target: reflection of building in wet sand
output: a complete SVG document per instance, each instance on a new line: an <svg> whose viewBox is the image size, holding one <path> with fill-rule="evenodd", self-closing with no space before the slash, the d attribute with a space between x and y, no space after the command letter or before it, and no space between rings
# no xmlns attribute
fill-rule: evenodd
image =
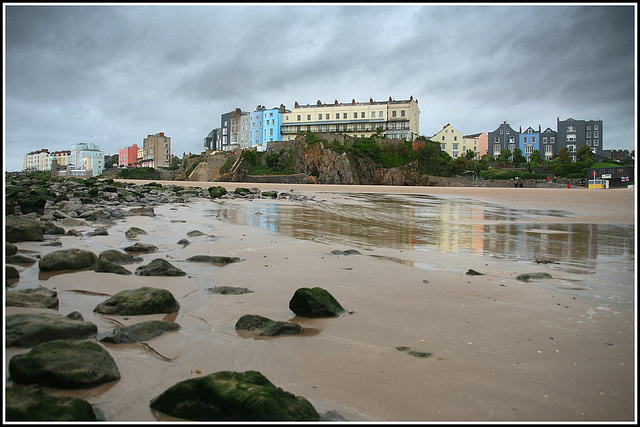
<svg viewBox="0 0 640 427"><path fill-rule="evenodd" d="M598 257L634 257L634 225L546 223L527 219L530 211L520 211L475 201L455 199L441 199L429 196L410 197L402 196L395 197L367 194L361 194L338 202L321 201L310 203L265 202L228 203L215 209L220 219L234 223L259 227L300 239L314 240L333 244L338 243L353 247L421 248L452 252L469 252L479 254L491 254L496 257L529 260L548 260L556 262L594 260ZM592 263L580 263L585 268Z"/></svg>

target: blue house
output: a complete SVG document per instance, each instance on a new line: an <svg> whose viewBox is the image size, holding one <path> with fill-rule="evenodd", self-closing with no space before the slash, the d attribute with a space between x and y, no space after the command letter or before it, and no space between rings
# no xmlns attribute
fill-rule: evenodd
<svg viewBox="0 0 640 427"><path fill-rule="evenodd" d="M535 150L540 151L540 126L537 132L532 128L528 127L525 131L520 133L519 138L519 147L528 163L531 159L531 153Z"/></svg>
<svg viewBox="0 0 640 427"><path fill-rule="evenodd" d="M258 151L266 151L268 142L282 141L282 130L283 114L290 111L285 109L284 105L281 104L280 107L268 109L261 105L257 106L256 110L251 114L250 131L250 146Z"/></svg>

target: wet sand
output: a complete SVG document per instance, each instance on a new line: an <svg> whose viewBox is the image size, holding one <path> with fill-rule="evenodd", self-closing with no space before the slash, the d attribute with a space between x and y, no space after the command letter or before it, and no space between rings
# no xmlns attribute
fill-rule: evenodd
<svg viewBox="0 0 640 427"><path fill-rule="evenodd" d="M76 310L103 331L148 319L164 319L164 315L129 317L93 315L93 307L119 290L150 286L168 288L182 304L179 313L168 317L182 326L181 330L149 341L147 345L106 346L120 370L123 379L91 390L45 390L54 395L83 397L100 409L108 421L151 422L170 418L150 411L148 401L178 381L222 370L259 370L274 384L311 401L319 412L335 411L348 421L633 421L635 416L635 310L607 305L514 279L519 273L551 271L543 264L518 265L502 260L431 252L427 261L439 268L427 271L409 266L411 262L425 262L424 253L379 247L357 248L363 255L337 256L329 252L352 247L297 239L260 228L229 224L207 214L211 200L193 199L186 204L156 206L155 217L128 217L109 229L109 236L61 237L63 248L78 247L99 251L130 245L123 232L134 225L150 232L138 240L160 246L159 253L143 254L144 262L126 266L130 271L160 256L188 273L186 277L160 278L117 275L87 271L54 275L41 284L58 292L61 315ZM414 193L480 199L515 208L562 209L572 214L565 218L539 216L541 222L635 223L635 190L468 188L294 185L239 183L159 182L186 186L222 185L232 192L238 186L316 195L327 200L344 192ZM297 288L323 286L352 314L330 319L297 319L287 305ZM237 335L234 324L243 314L257 314L277 320L298 321L307 331L304 335L257 339ZM236 256L244 261L217 268L183 260L198 254ZM247 287L255 292L242 295L215 295L205 290L217 286ZM59 249L35 242L21 242L18 249L43 253ZM192 243L184 248L176 242L195 228L209 235L189 238ZM433 356L420 359L395 349L402 345ZM32 269L24 272L20 287L37 281ZM7 348L5 365L12 356L29 350ZM41 310L7 307L6 314ZM581 276L564 273L564 279L579 281ZM468 269L486 273L481 276L465 275ZM238 201L232 203L261 203L257 201Z"/></svg>

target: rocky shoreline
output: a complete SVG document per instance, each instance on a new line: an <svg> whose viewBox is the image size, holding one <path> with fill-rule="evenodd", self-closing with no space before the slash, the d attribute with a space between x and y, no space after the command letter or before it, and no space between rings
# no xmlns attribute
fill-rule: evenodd
<svg viewBox="0 0 640 427"><path fill-rule="evenodd" d="M18 254L15 243L31 241L52 245L58 242L58 236L107 236L109 228L125 217L133 215L154 216L154 206L167 203L187 203L190 198L274 198L305 201L310 198L294 194L243 188L228 194L223 187L203 188L175 186L164 187L160 184L117 183L112 180L56 180L52 182L25 179L12 181L8 186L6 227L7 275L6 306L58 309L57 293L41 287L17 291L9 290L21 279L18 270L9 264L38 264L39 271L61 271L66 273L89 269L102 273L131 275L126 266L142 260L131 254L156 252L158 247L138 242L121 250L114 248L99 253L75 248L55 250L47 254L30 257ZM99 408L88 411L88 402L77 398L71 405L68 398L57 398L40 391L40 386L64 389L93 387L120 379L118 368L106 349L94 341L116 344L139 343L179 329L179 324L167 321L145 321L98 334L97 326L73 312L66 316L47 313L7 315L6 345L31 348L30 353L13 356L9 363L9 379L13 383L7 390L7 421L67 421L98 420L102 416ZM191 420L267 420L286 421L321 420L320 416L307 400L275 387L259 373L229 373L244 393L225 393L224 387L211 395L211 390L203 394L201 387L166 397L168 391L152 400L150 407L169 415ZM92 311L105 315L132 316L179 312L180 304L168 290L147 287L124 290L97 305ZM326 290L316 289L321 295L311 295L302 288L292 299L293 311L304 317L333 317L345 311ZM302 332L303 328L296 323L275 321L261 316L246 315L237 320L236 329L252 331L261 337ZM135 274L141 276L183 276L187 274L164 259L156 258L148 264L136 268ZM241 260L235 257L196 255L186 261L223 265ZM124 234L132 241L148 233L143 229L132 227ZM83 234L72 228L66 230L58 224L71 227L89 225L95 229ZM237 409L209 411L210 406ZM204 234L195 230L186 237ZM262 384L263 389L255 390L255 384ZM337 306L335 313L329 308L332 304ZM296 409L304 403L304 410ZM191 397L184 401L183 394Z"/></svg>
<svg viewBox="0 0 640 427"><path fill-rule="evenodd" d="M318 192L300 192L274 185L275 190L212 184L192 186L163 183L86 180L15 180L7 182L5 324L17 325L7 329L7 420L183 421L185 412L171 412L169 408L200 403L177 401L175 397L186 387L206 387L209 393L230 383L274 397L274 405L290 407L291 411L259 414L250 409L243 415L204 413L200 419L356 420L548 419L629 419L628 373L632 366L627 313L604 312L590 302L527 283L558 280L549 264L520 265L515 273L511 264L467 257L457 273L447 270L458 263L440 254L430 254L429 262L446 267L429 273L384 259L411 259L421 254L387 249L347 248L334 249L203 218L210 203L315 203ZM74 351L69 342L96 344L87 350L108 369L92 379L61 380L71 388L30 378L19 367L58 351ZM149 311L109 311L136 301L144 306L161 293L167 304ZM526 393L516 393L510 378L520 376L524 368L542 380L525 384ZM315 303L300 303L295 296L316 289L330 290ZM261 405L248 393L232 403L220 394L223 405ZM596 387L608 397L585 407L585 395ZM33 336L18 331L17 326L47 320L49 326L38 326ZM334 312L306 310L324 306L328 299L340 303ZM544 394L554 396L561 392L567 404L552 406ZM556 367L577 362L573 369L550 374ZM602 360L597 366L583 363L585 357ZM36 377L54 377L55 367ZM466 405L470 396L482 404ZM63 358L83 363L76 355ZM426 408L422 396L432 396ZM571 416L579 407L585 415ZM67 365L70 374L79 368Z"/></svg>

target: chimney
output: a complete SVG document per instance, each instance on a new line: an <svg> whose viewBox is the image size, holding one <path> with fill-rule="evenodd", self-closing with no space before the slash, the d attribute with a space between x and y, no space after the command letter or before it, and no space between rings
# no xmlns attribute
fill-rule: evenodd
<svg viewBox="0 0 640 427"><path fill-rule="evenodd" d="M412 94L410 97L410 101L414 100L413 99Z"/></svg>
<svg viewBox="0 0 640 427"><path fill-rule="evenodd" d="M355 99L352 99L352 104L355 104Z"/></svg>
<svg viewBox="0 0 640 427"><path fill-rule="evenodd" d="M338 104L337 98L334 102L335 105L339 105Z"/></svg>
<svg viewBox="0 0 640 427"><path fill-rule="evenodd" d="M519 128L519 133L522 133L521 126Z"/></svg>
<svg viewBox="0 0 640 427"><path fill-rule="evenodd" d="M299 106L298 102L296 100L295 102L295 108L298 108Z"/></svg>
<svg viewBox="0 0 640 427"><path fill-rule="evenodd" d="M537 133L541 133L541 126L539 123L539 132Z"/></svg>
<svg viewBox="0 0 640 427"><path fill-rule="evenodd" d="M390 95L389 100L390 103L392 101L392 97Z"/></svg>
<svg viewBox="0 0 640 427"><path fill-rule="evenodd" d="M370 104L374 103L373 102L373 100L371 97L370 99Z"/></svg>
<svg viewBox="0 0 640 427"><path fill-rule="evenodd" d="M241 113L241 108L236 108L235 111L237 113Z"/></svg>
<svg viewBox="0 0 640 427"><path fill-rule="evenodd" d="M319 100L317 100L317 104L318 108L320 106L322 106L322 102Z"/></svg>

